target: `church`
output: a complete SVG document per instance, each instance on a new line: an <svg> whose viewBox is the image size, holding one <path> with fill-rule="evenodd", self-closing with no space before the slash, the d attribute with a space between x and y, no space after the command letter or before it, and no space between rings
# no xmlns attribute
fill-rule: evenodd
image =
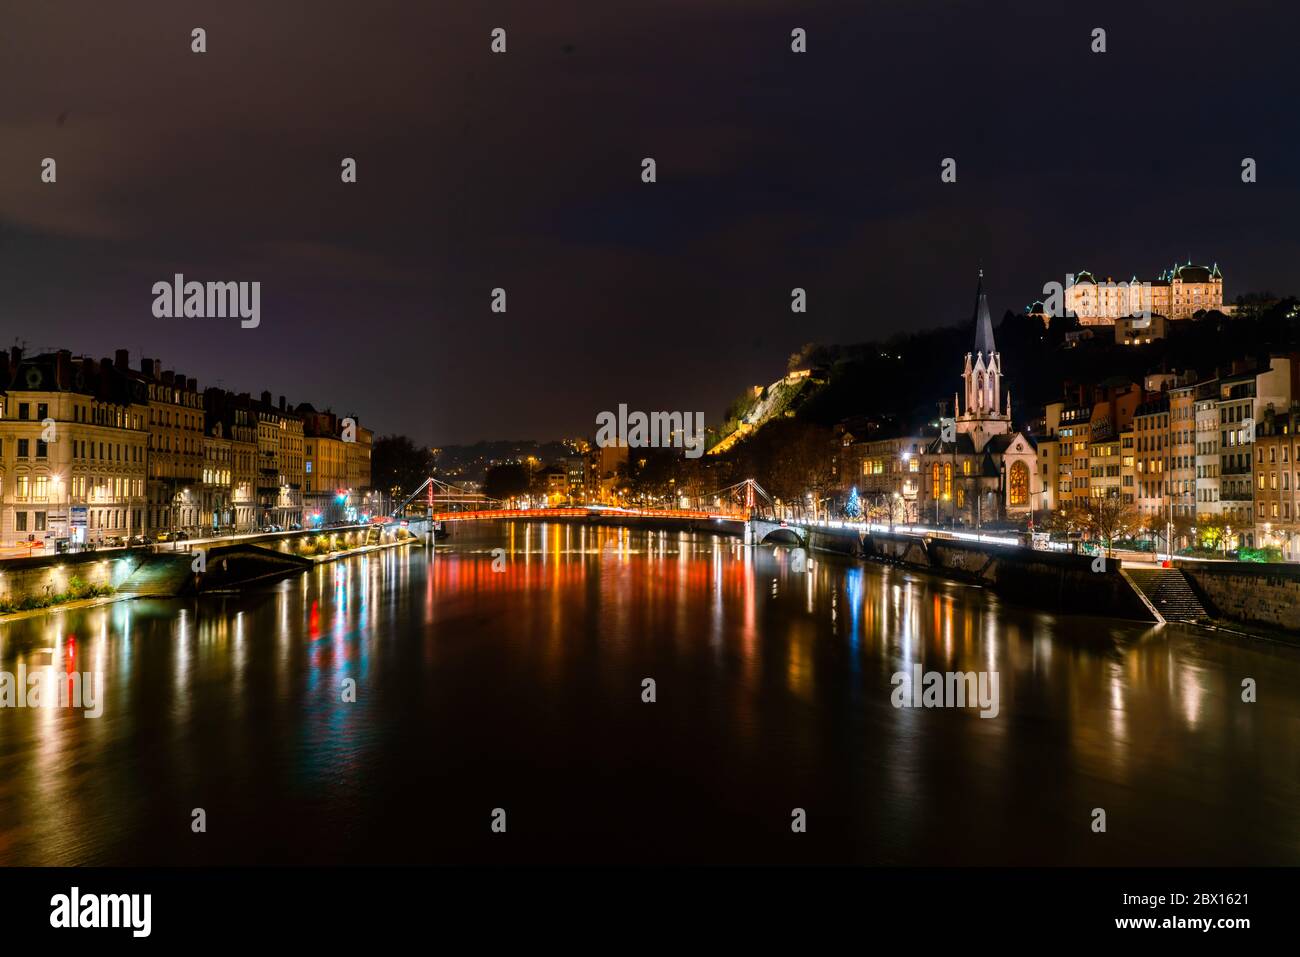
<svg viewBox="0 0 1300 957"><path fill-rule="evenodd" d="M939 436L928 443L921 454L922 496L917 517L922 524L974 528L1010 524L1023 525L1030 515L1035 494L1041 502L1041 479L1037 471L1037 450L1029 437L1013 428L1010 390L1004 392L1001 356L996 345L981 273L975 301L973 346L964 359L962 396L953 395L953 416L941 419Z"/></svg>

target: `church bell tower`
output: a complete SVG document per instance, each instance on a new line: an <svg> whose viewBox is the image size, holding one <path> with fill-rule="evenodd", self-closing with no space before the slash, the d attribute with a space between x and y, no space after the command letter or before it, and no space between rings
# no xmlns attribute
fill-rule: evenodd
<svg viewBox="0 0 1300 957"><path fill-rule="evenodd" d="M957 415L956 428L958 433L970 434L976 451L981 451L991 436L1011 432L1010 409L1010 396L1003 397L1001 359L994 340L993 328L986 296L983 290L981 268L977 288L974 321L974 348L966 354L962 376L964 384L964 411Z"/></svg>

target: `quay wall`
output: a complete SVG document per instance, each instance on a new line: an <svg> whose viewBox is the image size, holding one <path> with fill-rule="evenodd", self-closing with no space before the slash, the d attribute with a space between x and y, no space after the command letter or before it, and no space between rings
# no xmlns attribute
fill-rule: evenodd
<svg viewBox="0 0 1300 957"><path fill-rule="evenodd" d="M991 588L1002 597L1017 603L1050 610L1149 621L1157 620L1149 606L1122 573L1119 559L1108 559L1103 569L1095 570L1093 557L973 542L898 534L871 532L863 538L864 557L926 571Z"/></svg>
<svg viewBox="0 0 1300 957"><path fill-rule="evenodd" d="M1273 564L1238 562L1205 562L1178 560L1175 564L1185 574L1201 601L1215 617L1244 624L1259 625L1300 634L1300 567L1293 564Z"/></svg>
<svg viewBox="0 0 1300 957"><path fill-rule="evenodd" d="M65 593L74 576L89 584L116 587L136 570L149 553L147 548L116 551L110 553L92 552L6 559L0 562L0 597L16 604L26 597L50 596Z"/></svg>

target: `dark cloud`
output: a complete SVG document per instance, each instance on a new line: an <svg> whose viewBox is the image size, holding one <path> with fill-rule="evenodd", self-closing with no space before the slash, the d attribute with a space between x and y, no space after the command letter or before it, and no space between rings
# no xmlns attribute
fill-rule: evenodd
<svg viewBox="0 0 1300 957"><path fill-rule="evenodd" d="M984 263L995 310L1018 307L1067 270L1152 274L1174 258L1217 259L1231 295L1254 288L1294 289L1297 151L1289 45L1294 15L1273 5L895 3L722 0L548 2L186 3L139 0L129 5L63 2L21 6L0 31L0 316L27 342L103 354L120 345L154 354L207 383L278 392L356 412L374 425L437 441L589 431L597 409L632 406L718 411L745 384L775 377L786 354L808 339L860 340L964 316L976 263ZM199 278L262 280L262 328L153 319L150 286L177 271ZM792 285L809 289L811 314L792 318L787 301ZM358 158L360 183L343 187L337 174L344 155ZM510 312L496 317L486 308L492 287L508 288ZM1240 157L1259 159L1260 183L1239 184ZM809 54L788 53L791 27L809 30ZM59 159L58 185L38 182L41 157ZM1108 54L1087 52L1091 27L1108 28ZM507 28L509 54L490 55L488 31ZM939 160L958 158L958 184L939 183ZM657 158L659 183L639 182L641 157ZM208 30L208 54L188 52L192 27Z"/></svg>

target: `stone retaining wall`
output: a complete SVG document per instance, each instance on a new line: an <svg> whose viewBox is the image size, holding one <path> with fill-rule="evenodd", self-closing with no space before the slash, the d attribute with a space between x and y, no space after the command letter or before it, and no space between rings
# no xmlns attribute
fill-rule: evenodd
<svg viewBox="0 0 1300 957"><path fill-rule="evenodd" d="M1117 559L1107 559L1104 570L1093 571L1093 557L970 542L886 533L870 533L863 542L866 556L988 586L1001 596L1021 604L1051 610L1150 621L1157 620L1133 586L1120 572L1121 564Z"/></svg>
<svg viewBox="0 0 1300 957"><path fill-rule="evenodd" d="M1217 617L1247 624L1254 624L1290 631L1300 636L1300 567L1292 564L1263 564L1239 562L1201 562L1180 560L1175 564L1185 574L1207 610Z"/></svg>
<svg viewBox="0 0 1300 957"><path fill-rule="evenodd" d="M0 596L16 604L28 596L38 597L66 592L73 576L91 584L117 586L136 569L147 552L143 550L116 550L111 552L92 552L9 559L0 562Z"/></svg>

